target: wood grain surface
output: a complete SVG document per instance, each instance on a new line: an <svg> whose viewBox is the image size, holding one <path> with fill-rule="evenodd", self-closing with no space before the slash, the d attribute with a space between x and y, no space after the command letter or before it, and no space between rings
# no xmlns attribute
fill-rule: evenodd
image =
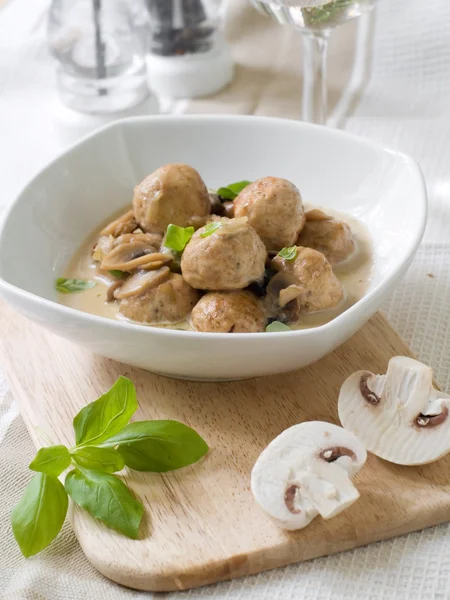
<svg viewBox="0 0 450 600"><path fill-rule="evenodd" d="M450 520L450 457L419 468L395 466L370 455L367 464L354 479L362 498L345 512L329 521L317 518L306 528L297 532L287 532L277 529L253 501L249 485L251 468L262 449L285 428L302 421L316 419L337 422L336 402L339 388L346 376L359 368L384 373L389 359L394 354L410 354L408 348L380 315L375 316L361 331L336 351L309 368L289 374L229 383L195 383L168 379L98 357L48 333L1 305L0 310L0 358L28 429L36 447L42 445L35 428L40 426L55 443L73 444L72 418L82 406L100 396L121 374L130 377L136 385L140 408L135 416L136 420L160 418L181 420L194 428L209 442L211 452L197 465L164 475L124 472L125 481L146 506L139 541L130 540L111 531L78 509L71 509L71 519L77 537L87 557L98 570L113 581L133 588L157 591L181 590L241 576L352 548Z"/></svg>

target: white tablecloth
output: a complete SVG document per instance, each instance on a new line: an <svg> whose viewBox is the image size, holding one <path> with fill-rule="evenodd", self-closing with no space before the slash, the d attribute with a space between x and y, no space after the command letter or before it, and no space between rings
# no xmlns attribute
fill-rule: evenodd
<svg viewBox="0 0 450 600"><path fill-rule="evenodd" d="M450 390L450 241L450 43L450 4L444 0L384 0L379 6L372 43L371 76L356 110L345 122L345 128L410 153L420 162L426 178L430 200L430 219L424 241L409 272L383 308L392 324L421 358L435 368L439 383ZM278 570L168 597L258 600L307 600L450 599L450 526L444 525L352 551ZM44 44L46 0L11 0L0 12L0 207L11 201L29 177L66 145L106 120L73 114L59 105L54 88L54 68ZM121 599L152 596L120 588L100 576L86 561L68 524L54 545L33 560L24 560L13 542L9 524L9 514L30 475L26 469L34 450L0 371L0 597L7 599L29 598L75 600L89 598ZM261 62L266 43L260 44L261 54L250 52L247 41L257 34L248 25L249 14L241 0L232 1L233 27L228 32L240 64L236 86L213 99L167 106L172 111L252 112L296 117L300 104L298 41L295 33L258 20L257 35L273 41L270 73ZM331 74L333 83L346 64L337 44L332 47ZM132 113L156 112L156 102L151 99ZM350 35L350 29L342 28L338 36ZM234 94L238 82L245 94Z"/></svg>

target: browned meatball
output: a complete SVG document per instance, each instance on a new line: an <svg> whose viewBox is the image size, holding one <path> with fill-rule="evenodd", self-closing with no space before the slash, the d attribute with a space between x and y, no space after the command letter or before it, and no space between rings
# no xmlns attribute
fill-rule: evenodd
<svg viewBox="0 0 450 600"><path fill-rule="evenodd" d="M306 213L306 222L297 240L298 245L312 248L324 254L330 263L334 266L344 261L354 252L355 246L351 230L347 223L335 219L327 215L319 210L315 209Z"/></svg>
<svg viewBox="0 0 450 600"><path fill-rule="evenodd" d="M203 332L228 333L251 333L264 331L266 319L261 301L248 291L232 291L228 292L211 292L202 297L193 310L191 316L191 324L197 330Z"/></svg>
<svg viewBox="0 0 450 600"><path fill-rule="evenodd" d="M190 166L182 164L168 164L158 169L135 187L133 202L134 215L141 228L146 232L157 233L163 233L170 223L183 227L193 224L197 219L203 218L210 213L211 205L207 189L198 172Z"/></svg>
<svg viewBox="0 0 450 600"><path fill-rule="evenodd" d="M328 309L336 306L344 298L344 291L330 264L323 254L311 248L297 247L296 259L290 260L283 259L278 255L273 259L271 264L273 269L286 275L286 288L280 292L280 304L283 306L292 301L298 310L293 312L314 312Z"/></svg>
<svg viewBox="0 0 450 600"><path fill-rule="evenodd" d="M181 270L184 278L193 288L209 290L232 290L245 288L252 282L261 278L264 273L267 253L264 245L254 229L243 219L225 219L219 223L212 223L200 229L194 234L184 250L181 261ZM208 235L210 227L219 226L214 232Z"/></svg>
<svg viewBox="0 0 450 600"><path fill-rule="evenodd" d="M181 275L172 273L168 280L147 291L142 295L129 297L119 300L119 314L129 320L144 323L153 323L157 324L170 323L176 323L186 318L199 299L200 295L198 291L189 286L183 279Z"/></svg>
<svg viewBox="0 0 450 600"><path fill-rule="evenodd" d="M304 224L305 218L301 195L298 189L290 182L284 179L273 177L267 177L256 181L243 189L234 201L234 217L248 217L249 223L256 231L263 241L269 251L291 246L294 244Z"/></svg>

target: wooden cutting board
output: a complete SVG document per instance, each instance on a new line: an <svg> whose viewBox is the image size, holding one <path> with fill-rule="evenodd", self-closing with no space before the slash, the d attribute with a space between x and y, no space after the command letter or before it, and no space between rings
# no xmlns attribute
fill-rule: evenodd
<svg viewBox="0 0 450 600"><path fill-rule="evenodd" d="M140 407L135 419L177 419L193 427L206 439L211 448L209 455L196 465L166 475L126 472L125 481L146 506L139 540L133 541L114 533L78 509L72 510L71 519L77 537L86 556L99 571L114 581L133 588L156 591L181 590L254 573L352 548L450 520L450 456L435 463L418 468L395 466L370 455L367 464L357 476L356 484L361 494L360 500L342 514L327 522L317 517L306 529L296 532L285 532L274 526L253 501L249 485L251 468L262 449L285 428L302 421L316 419L337 422L336 400L341 383L352 372L361 368L384 373L390 356L410 353L409 349L380 315L375 316L359 333L333 353L311 367L289 374L229 383L201 383L172 380L96 356L41 329L0 304L0 364L4 368L30 434L36 446L42 445L35 428L40 426L55 443L73 444L72 418L84 404L97 398L109 388L120 374L130 377L136 385Z"/></svg>

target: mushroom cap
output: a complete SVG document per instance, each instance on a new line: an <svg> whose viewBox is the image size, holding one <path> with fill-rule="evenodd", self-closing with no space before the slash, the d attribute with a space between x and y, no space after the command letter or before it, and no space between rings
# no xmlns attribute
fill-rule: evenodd
<svg viewBox="0 0 450 600"><path fill-rule="evenodd" d="M359 493L350 480L365 463L367 455L363 445L354 434L330 423L314 421L293 426L283 432L264 449L254 465L251 476L251 489L256 501L280 527L293 530L305 527L319 514L326 520L338 514L358 499Z"/></svg>
<svg viewBox="0 0 450 600"><path fill-rule="evenodd" d="M350 227L347 223L335 219L327 215L318 209L306 212L306 222L297 239L297 245L312 248L324 254L332 266L342 263L352 255L355 249L355 245Z"/></svg>
<svg viewBox="0 0 450 600"><path fill-rule="evenodd" d="M266 320L262 302L249 291L230 291L228 292L211 292L203 296L193 309L191 316L191 323L196 331L222 333L240 333L244 332L251 333L264 331Z"/></svg>
<svg viewBox="0 0 450 600"><path fill-rule="evenodd" d="M431 368L409 357L397 356L390 359L386 375L376 375L367 371L358 371L347 378L340 390L338 405L339 417L343 426L361 439L369 451L386 460L400 465L420 465L436 460L450 451L450 396L434 388Z"/></svg>
<svg viewBox="0 0 450 600"><path fill-rule="evenodd" d="M208 290L235 290L244 288L254 281L258 280L264 275L267 252L264 245L254 229L243 219L224 219L220 224L219 228L209 235L205 226L196 231L185 248L181 261L181 268L184 279L194 288Z"/></svg>
<svg viewBox="0 0 450 600"><path fill-rule="evenodd" d="M300 193L296 186L287 180L275 177L265 177L254 182L243 189L234 200L234 217L248 217L249 224L254 228L266 246L268 250L279 250L284 247L293 246L304 224L305 220L303 205Z"/></svg>
<svg viewBox="0 0 450 600"><path fill-rule="evenodd" d="M200 295L198 291L189 286L183 279L181 275L175 273L171 273L168 279L156 286L146 290L142 295L135 295L119 300L118 314L127 319L135 322L151 324L177 323L186 318L199 299Z"/></svg>
<svg viewBox="0 0 450 600"><path fill-rule="evenodd" d="M290 289L297 294L291 301L297 305L297 310L292 311L296 314L303 312L314 312L336 307L344 297L344 291L330 264L323 254L313 249L298 246L296 257L292 260L288 260L277 255L271 262L272 268L288 277L291 285L297 286L299 289ZM280 296L281 304L286 305L284 295Z"/></svg>
<svg viewBox="0 0 450 600"><path fill-rule="evenodd" d="M211 204L207 189L199 173L190 166L183 164L168 164L158 169L143 180L140 184L135 187L133 201L133 207L136 220L145 232L163 233L170 223L183 227L191 225L194 221L205 217L211 212Z"/></svg>

